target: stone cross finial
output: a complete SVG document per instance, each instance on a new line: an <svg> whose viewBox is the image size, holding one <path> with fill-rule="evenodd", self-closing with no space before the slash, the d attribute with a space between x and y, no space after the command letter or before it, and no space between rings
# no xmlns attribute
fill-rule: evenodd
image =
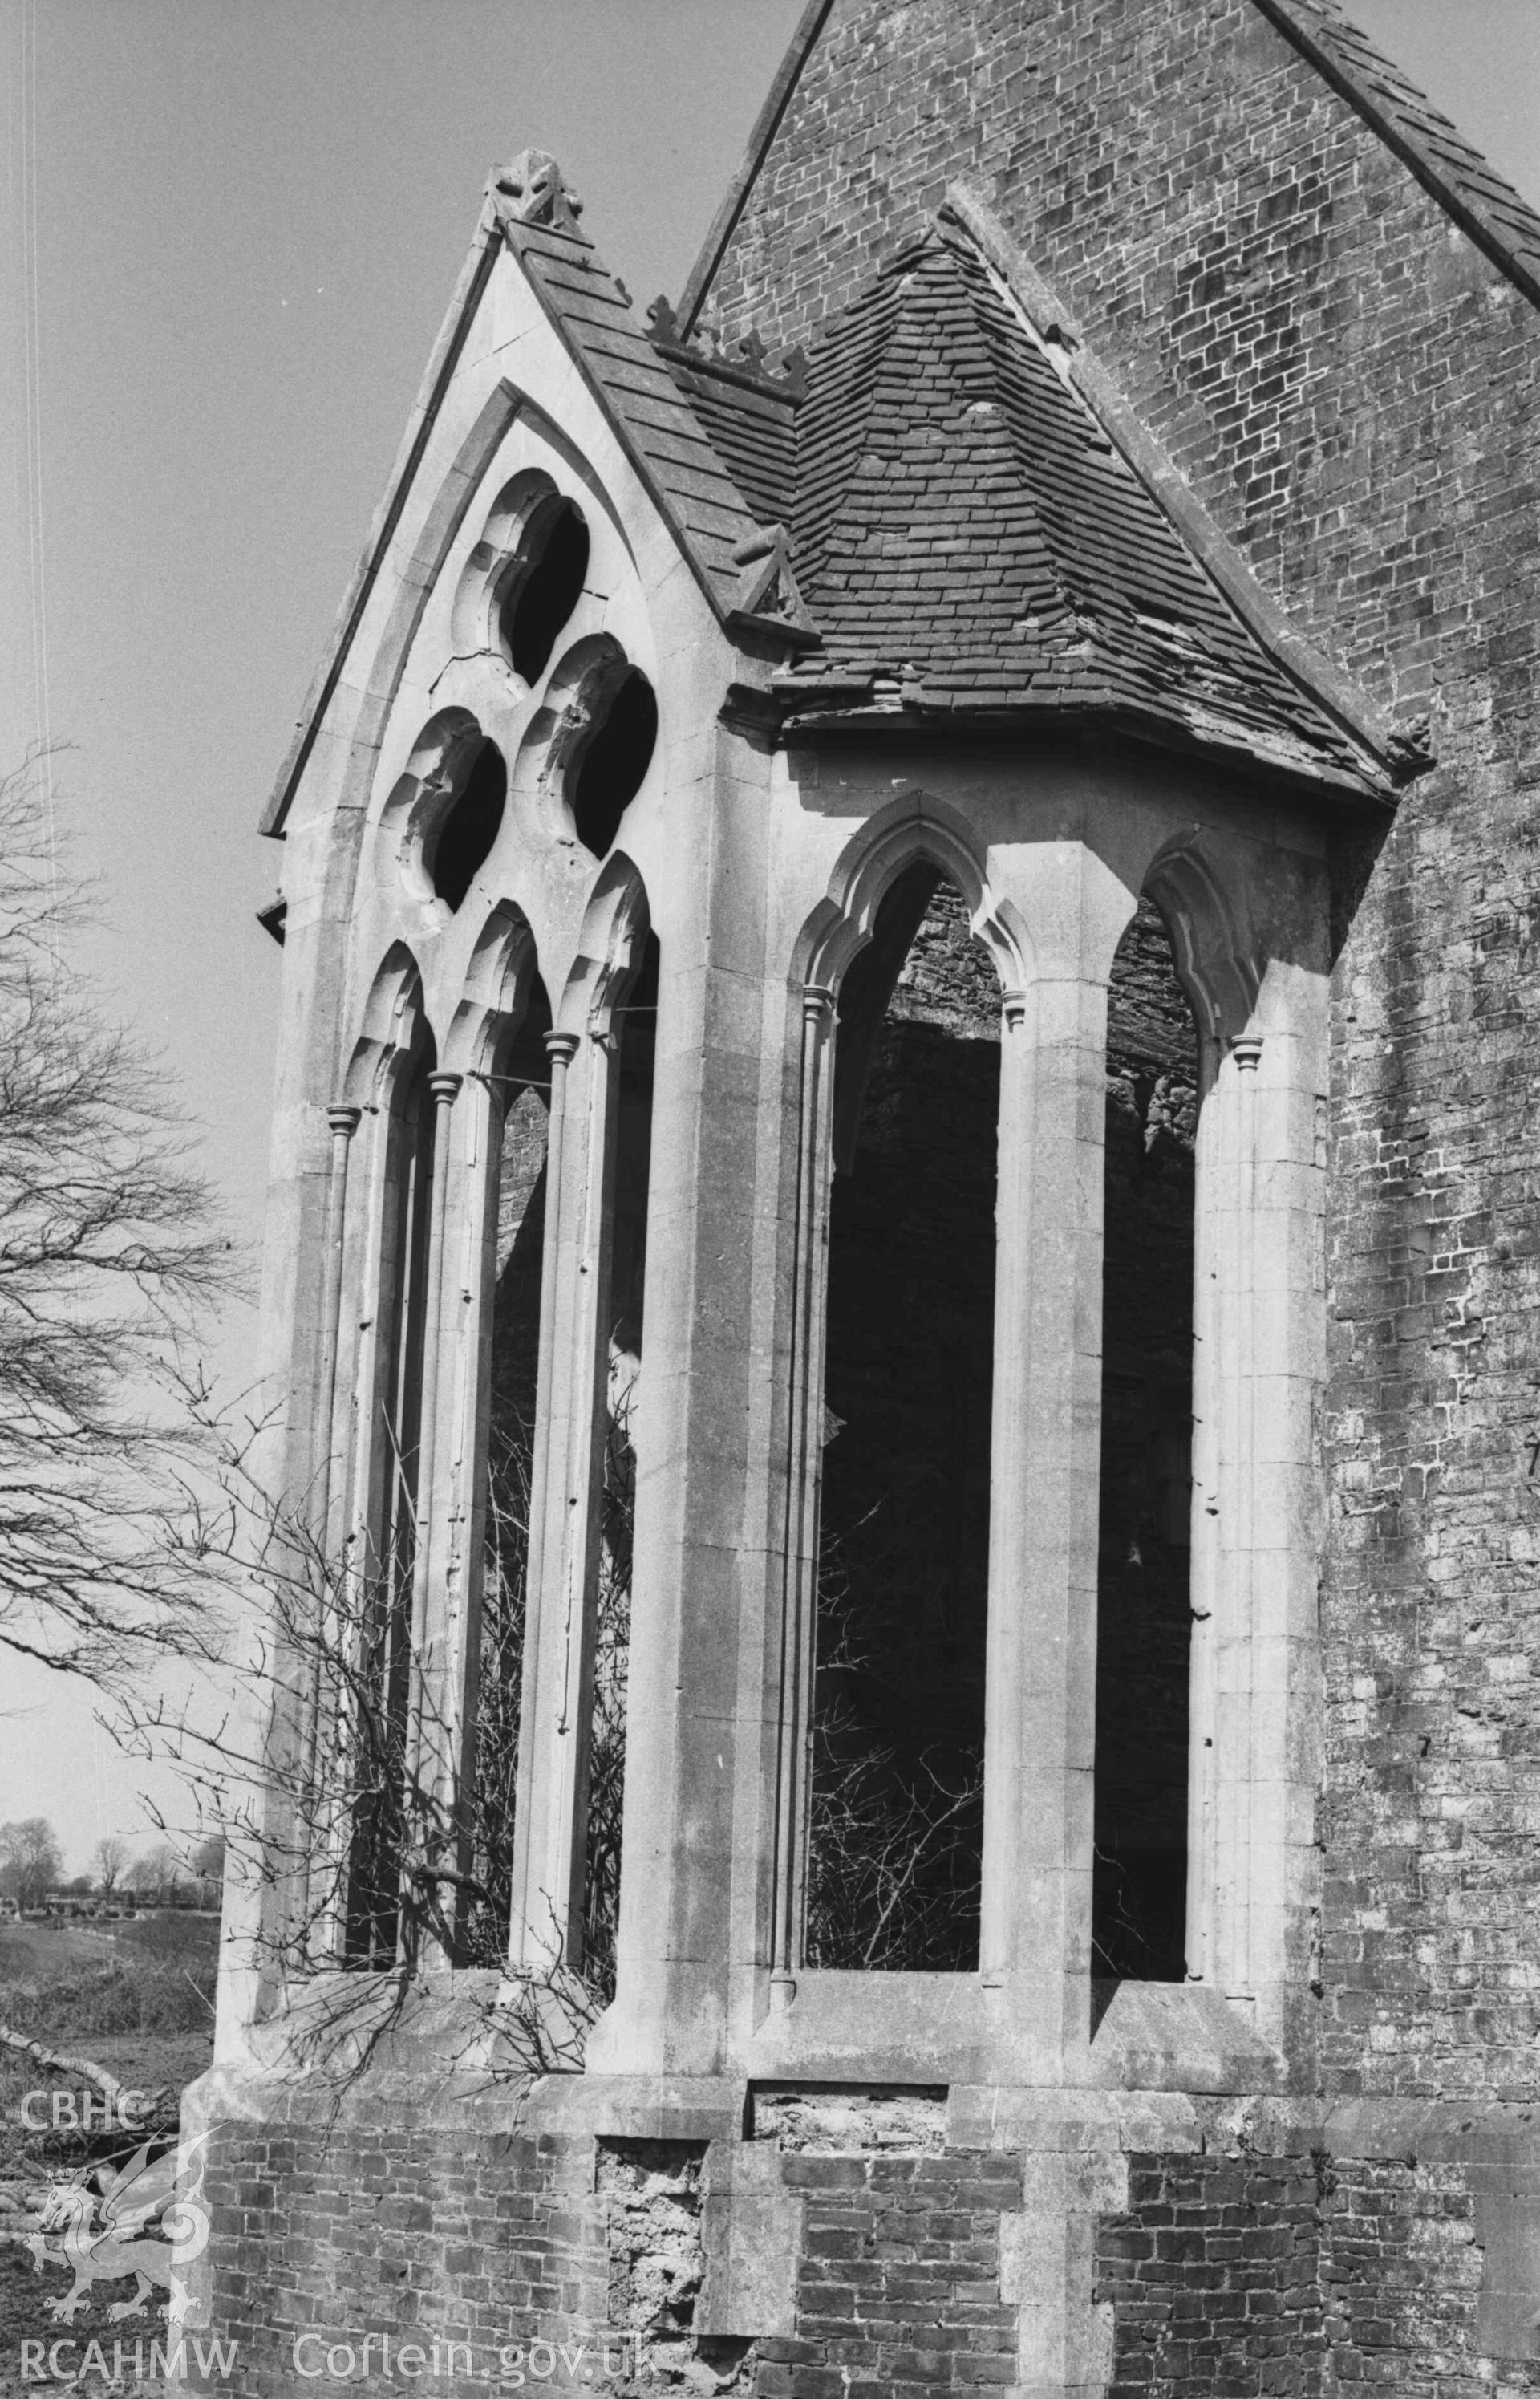
<svg viewBox="0 0 1540 2399"><path fill-rule="evenodd" d="M566 186L558 162L548 153L528 148L517 156L497 176L495 191L510 204L506 214L523 224L545 226L559 232L575 233L583 204L574 191Z"/></svg>

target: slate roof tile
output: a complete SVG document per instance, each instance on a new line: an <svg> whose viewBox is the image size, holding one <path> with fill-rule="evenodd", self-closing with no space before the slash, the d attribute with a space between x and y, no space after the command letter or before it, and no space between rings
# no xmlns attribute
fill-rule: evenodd
<svg viewBox="0 0 1540 2399"><path fill-rule="evenodd" d="M858 667L919 679L892 702L960 712L1056 707L1139 718L1180 737L1262 753L1339 781L1378 781L1371 762L1332 716L1277 663L1206 575L962 230L943 218L923 241L892 261L819 335L810 355L808 393L798 413L793 566L824 647L776 680L790 706L803 689L827 720L830 680Z"/></svg>
<svg viewBox="0 0 1540 2399"><path fill-rule="evenodd" d="M709 595L724 616L733 606L740 576L732 552L754 534L757 520L696 411L655 350L621 284L612 276L585 235L508 219L504 222L505 236L624 440Z"/></svg>
<svg viewBox="0 0 1540 2399"><path fill-rule="evenodd" d="M1317 697L1288 672L1206 572L954 213L944 212L923 239L885 266L817 337L804 380L766 367L758 349L732 359L683 343L666 305L654 309L652 336L641 330L626 295L581 234L512 223L506 234L647 479L721 615L731 617L745 580L744 560L768 556L767 528L785 526L797 594L819 638L774 679L785 707L868 722L920 710L962 718L1055 712L1268 759L1329 781L1385 791L1382 766Z"/></svg>

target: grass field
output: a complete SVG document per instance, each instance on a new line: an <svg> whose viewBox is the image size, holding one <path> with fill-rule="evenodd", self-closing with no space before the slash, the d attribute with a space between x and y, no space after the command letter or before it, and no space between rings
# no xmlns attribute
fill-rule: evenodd
<svg viewBox="0 0 1540 2399"><path fill-rule="evenodd" d="M172 2094L154 2123L164 2136L175 2132L175 2094L207 2068L212 2051L212 2003L219 1926L216 1918L169 1912L115 1923L0 1926L0 2022L61 2055L84 2056L102 2067L127 2091ZM76 2108L89 2086L80 2076L41 2072L27 2054L0 2044L0 2183L33 2188L131 2156L143 2133L34 2129L23 2121L23 2103L33 2092L32 2117L52 2118L52 2093L73 2093ZM0 2399L22 2391L20 2369L20 2341L74 2337L81 2343L101 2338L110 2362L112 2336L148 2342L164 2329L158 2314L110 2326L106 2309L130 2295L128 2282L98 2285L73 2324L56 2324L47 2306L70 2287L64 2272L51 2263L38 2270L20 2241L0 2231Z"/></svg>

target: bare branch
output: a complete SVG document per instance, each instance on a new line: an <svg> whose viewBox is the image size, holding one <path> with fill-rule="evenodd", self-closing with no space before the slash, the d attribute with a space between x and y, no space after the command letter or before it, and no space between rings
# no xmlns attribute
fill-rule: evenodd
<svg viewBox="0 0 1540 2399"><path fill-rule="evenodd" d="M44 845L36 757L0 781L0 1647L116 1689L156 1654L208 1655L215 1583L165 1531L200 1470L206 1431L183 1402L181 1353L238 1284L207 1183L190 1161L191 1131L174 1105L164 1073L110 1022L64 945L89 915L89 888Z"/></svg>

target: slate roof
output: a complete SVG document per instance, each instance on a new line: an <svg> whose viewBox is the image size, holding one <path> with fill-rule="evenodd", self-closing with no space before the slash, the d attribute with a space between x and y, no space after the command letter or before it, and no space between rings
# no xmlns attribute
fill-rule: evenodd
<svg viewBox="0 0 1540 2399"><path fill-rule="evenodd" d="M707 356L665 335L654 337L658 350L717 453L763 526L788 521L793 505L796 475L796 413L803 387L801 376L761 374L750 365ZM665 313L659 303L653 315Z"/></svg>
<svg viewBox="0 0 1540 2399"><path fill-rule="evenodd" d="M576 226L507 219L504 233L648 481L722 617L788 635L772 692L782 710L816 722L1054 717L1243 755L1340 786L1385 793L1385 766L1298 677L1290 674L1200 564L961 221L945 211L922 241L885 266L820 332L808 360L777 370L751 340L730 358L683 342L666 303L654 306L652 339L642 332L626 292Z"/></svg>
<svg viewBox="0 0 1540 2399"><path fill-rule="evenodd" d="M1215 586L962 226L943 215L923 240L889 263L811 346L807 395L797 413L797 483L790 562L822 645L775 677L773 689L788 709L869 719L895 712L962 720L1026 712L1131 725L1169 740L1220 747L1336 782L1384 788L1378 762L1276 660Z"/></svg>
<svg viewBox="0 0 1540 2399"><path fill-rule="evenodd" d="M708 590L723 615L733 607L742 573L733 555L754 533L758 518L709 439L703 412L693 408L636 317L629 296L582 232L520 221L510 213L504 218L503 234L615 426L636 466Z"/></svg>

